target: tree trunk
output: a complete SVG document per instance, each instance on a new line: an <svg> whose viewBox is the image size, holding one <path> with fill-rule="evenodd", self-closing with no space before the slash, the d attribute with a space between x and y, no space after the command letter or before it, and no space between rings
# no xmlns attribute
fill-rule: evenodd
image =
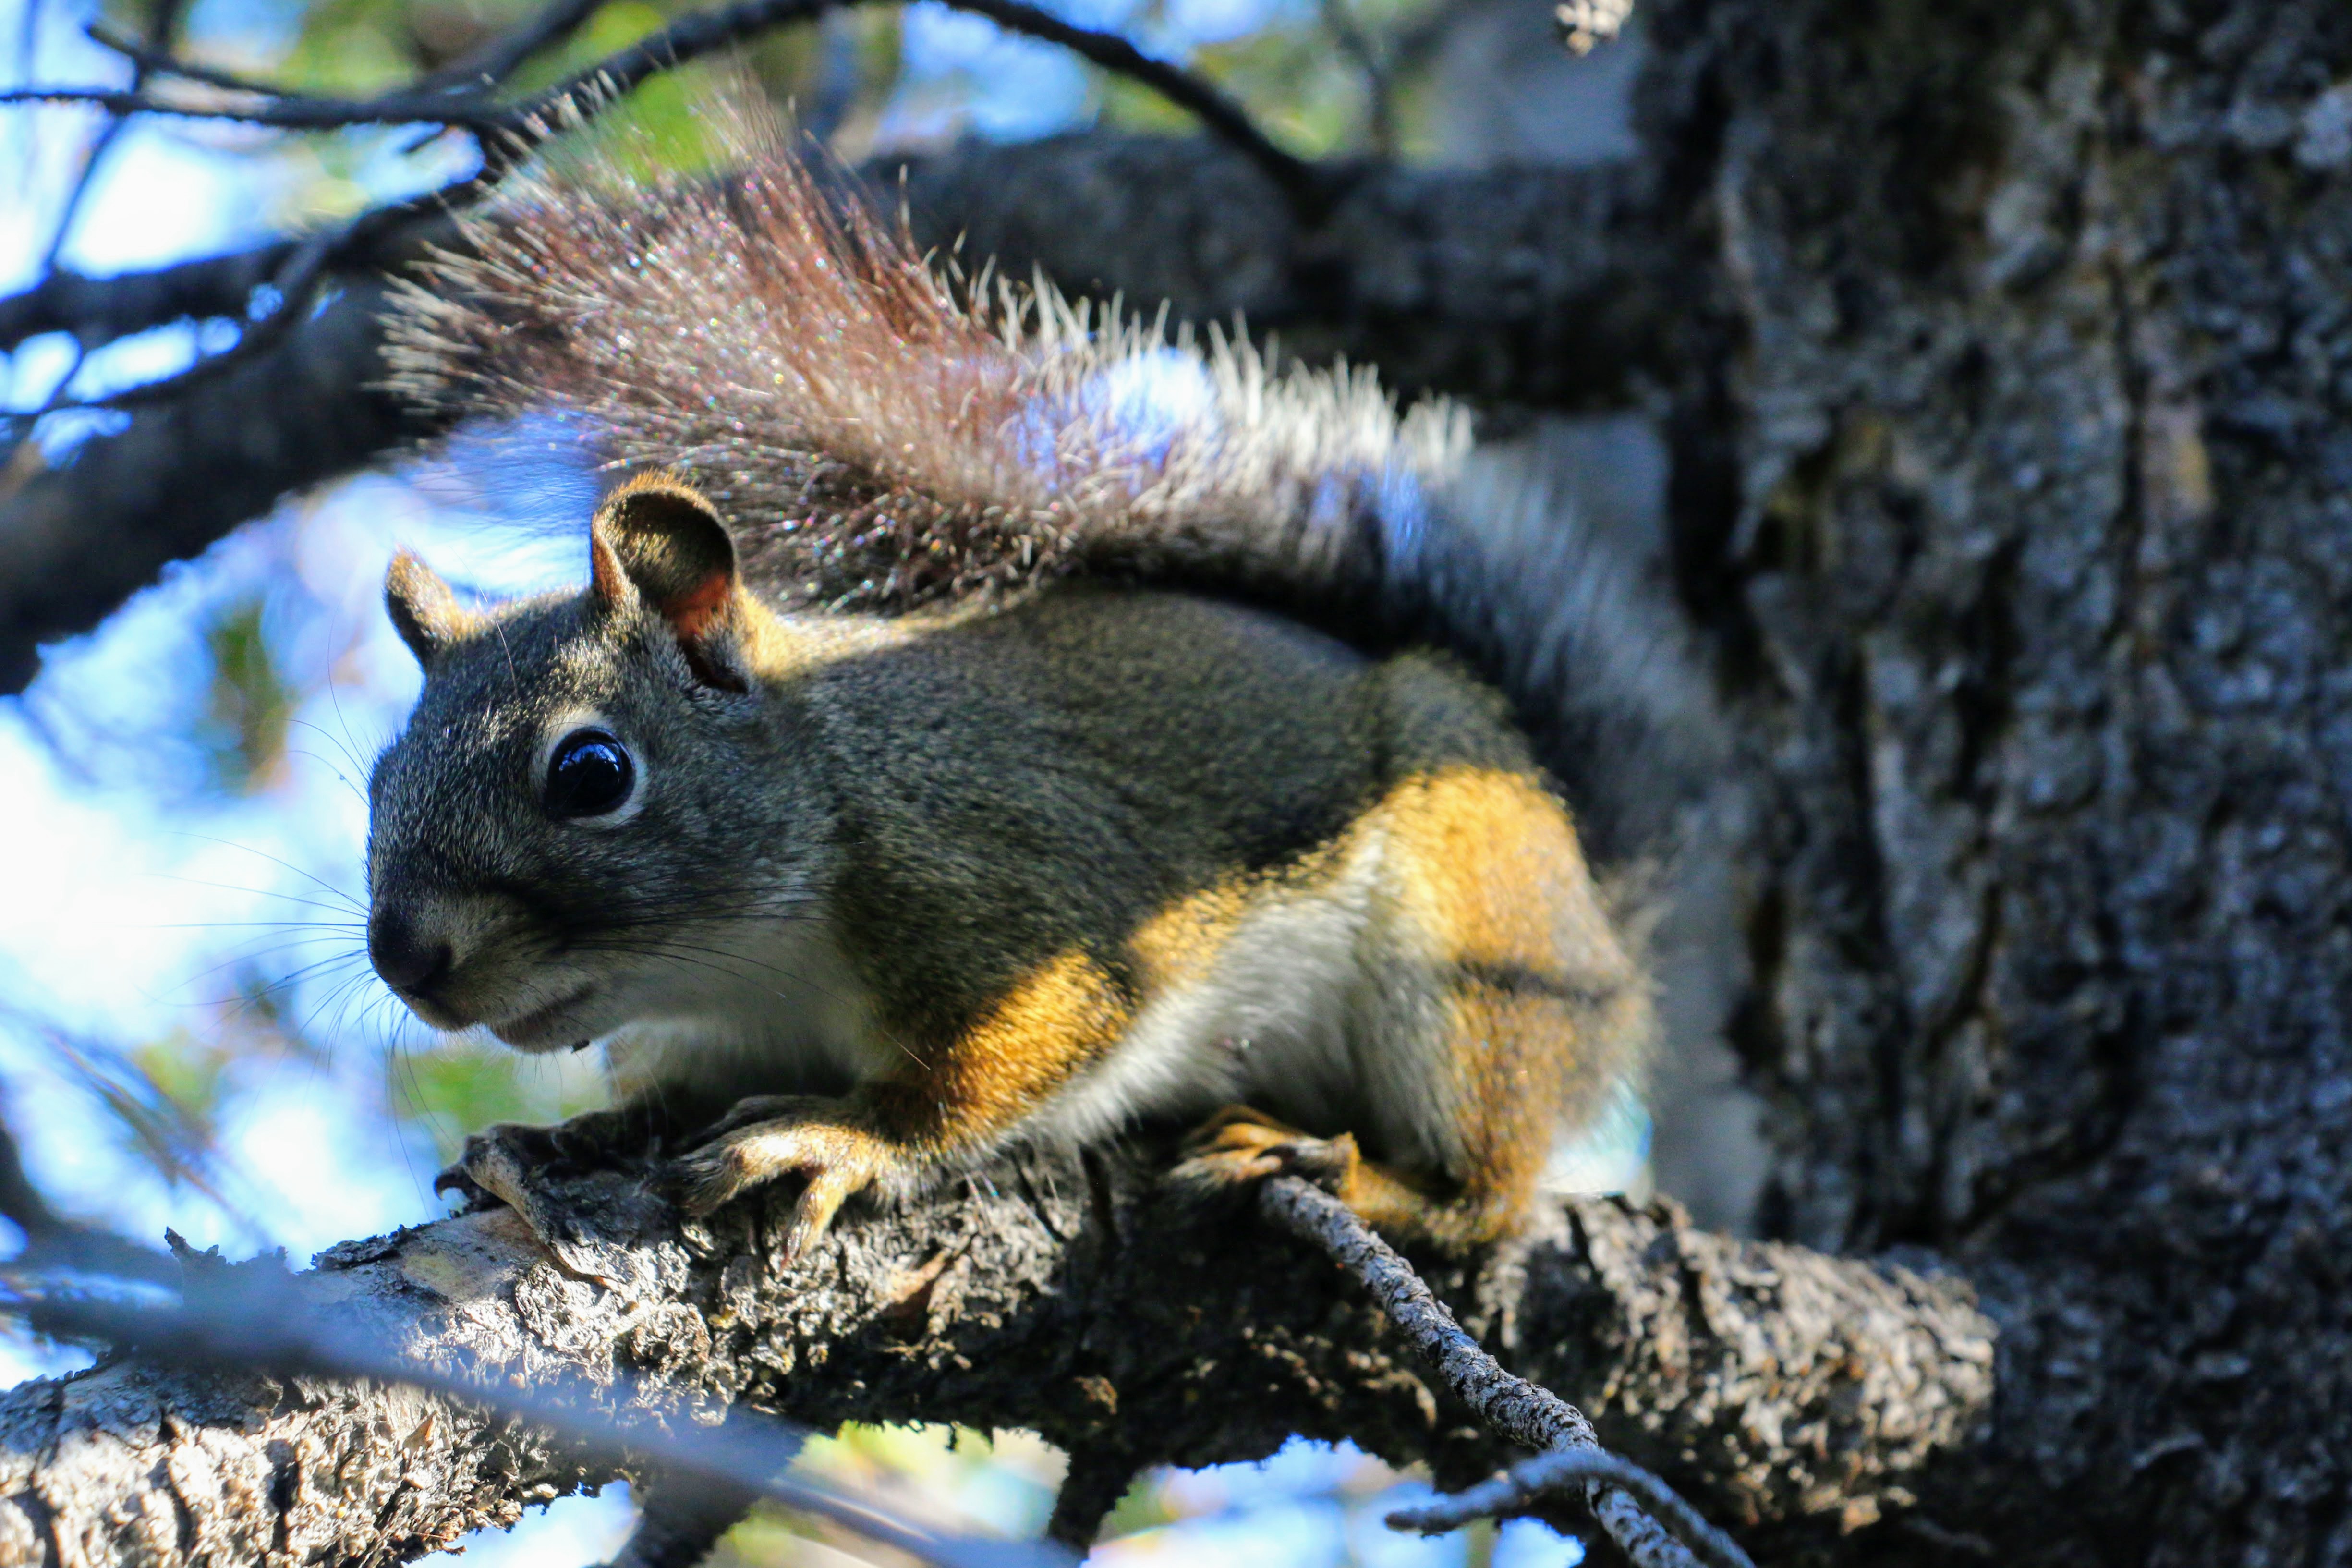
<svg viewBox="0 0 2352 1568"><path fill-rule="evenodd" d="M1849 1537L1840 1556L2061 1563L2338 1562L2351 1555L2352 1332L2332 1239L2352 1231L2341 1142L2352 957L2345 779L2352 779L2352 8L2339 0L2088 0L2027 5L1917 0L1659 0L1642 129L1702 306L1691 330L1721 350L1675 395L1675 523L1681 590L1714 636L1741 736L1751 854L1742 913L1751 984L1734 1041L1772 1106L1777 1160L1765 1228L1819 1247L1936 1247L1970 1273L2003 1329L1997 1419L1975 1456L1939 1468L1917 1511Z"/></svg>

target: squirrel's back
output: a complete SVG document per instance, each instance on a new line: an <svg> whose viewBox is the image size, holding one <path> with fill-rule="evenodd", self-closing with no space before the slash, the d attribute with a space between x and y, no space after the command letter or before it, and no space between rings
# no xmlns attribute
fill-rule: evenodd
<svg viewBox="0 0 2352 1568"><path fill-rule="evenodd" d="M1583 1047L1549 1056L1544 1080L1518 1091L1556 1124L1577 1124L1636 1064L1643 1029L1597 1026L1593 1015L1647 1003L1631 957L1608 929L1566 824L1495 695L1446 660L1407 652L1375 660L1281 616L1185 595L1057 584L1014 606L812 669L794 683L835 799L840 855L827 905L887 1029L914 1040L947 1033L1045 973L1086 988L1127 1037L1119 1091L1073 1096L1059 1131L1090 1136L1141 1111L1188 1117L1241 1100L1326 1131L1357 1130L1373 1151L1424 1169L1460 1166L1427 1094L1385 1097L1377 1061L1426 1021L1368 1015L1420 1006L1467 982L1452 968L1482 965L1477 982L1538 997ZM1234 1043L1202 1058L1208 1038Z"/></svg>

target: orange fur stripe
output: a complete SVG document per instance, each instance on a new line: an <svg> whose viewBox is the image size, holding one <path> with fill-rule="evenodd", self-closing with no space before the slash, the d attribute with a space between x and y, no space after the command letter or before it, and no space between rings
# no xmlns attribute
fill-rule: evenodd
<svg viewBox="0 0 2352 1568"><path fill-rule="evenodd" d="M1393 861L1406 879L1411 899L1426 913L1434 957L1460 963L1523 968L1541 976L1559 978L1562 906L1588 900L1582 856L1564 810L1531 777L1496 770L1454 767L1407 780L1383 799L1373 816L1398 847Z"/></svg>
<svg viewBox="0 0 2352 1568"><path fill-rule="evenodd" d="M1007 1131L1045 1103L1055 1089L1116 1044L1132 1016L1130 1007L1107 972L1083 952L1071 949L1047 961L1022 978L971 1026L919 1068L910 1065L873 1085L874 1100L894 1134L912 1141L946 1144L982 1140Z"/></svg>

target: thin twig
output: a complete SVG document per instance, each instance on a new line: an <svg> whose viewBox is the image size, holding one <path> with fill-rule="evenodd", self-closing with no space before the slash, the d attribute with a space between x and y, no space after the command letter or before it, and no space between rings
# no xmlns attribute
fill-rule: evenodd
<svg viewBox="0 0 2352 1568"><path fill-rule="evenodd" d="M532 57L571 37L599 9L605 0L555 0L534 16L453 63L417 80L412 90L464 89L475 90L501 84Z"/></svg>
<svg viewBox="0 0 2352 1568"><path fill-rule="evenodd" d="M485 169L425 196L368 211L342 227L270 248L267 279L279 296L276 308L258 321L246 321L236 344L171 376L99 399L71 400L66 395L69 374L46 405L16 417L26 422L62 410L129 407L169 399L267 351L309 311L329 273L363 253L388 230L430 211L459 205L488 188L512 161L486 157ZM134 78L126 96L143 100L147 77L170 75L265 99L253 113L273 112L271 105L328 122L349 104L288 94L218 69L179 59L170 52L171 23L184 0L168 0L149 41L133 41L95 23L85 30L95 41L133 61ZM406 92L373 101L377 109L410 105L457 80L494 86L537 51L575 30L603 0L558 0L539 16L478 51L447 73L423 79ZM74 204L70 202L53 242L42 285L5 303L37 316L32 299L59 280L54 259L68 231ZM96 144L75 193L78 201L99 156L126 121L118 113ZM242 319L256 282L244 279L236 313ZM469 125L463 110L444 124ZM221 114L246 119L244 110L221 110ZM494 117L501 125L509 111L499 109ZM75 322L78 345L89 346Z"/></svg>
<svg viewBox="0 0 2352 1568"><path fill-rule="evenodd" d="M486 159L501 155L495 142L512 142L525 149L548 136L572 104L587 115L656 75L779 26L803 21L867 0L738 0L737 4L690 16L520 103L499 104L482 92L446 91L445 79L436 76L369 100L341 100L279 91L255 92L251 84L199 68L156 62L154 68L252 94L256 102L206 103L158 100L140 90L39 87L0 92L0 103L72 102L96 105L116 114L144 112L240 121L291 130L326 130L364 125L431 124L466 131L481 140ZM1141 82L1187 111L1255 164L1310 223L1327 215L1335 194L1317 166L1277 147L1229 97L1205 78L1146 55L1122 36L1072 25L1023 0L946 0L952 7L985 16L1007 30L1056 44L1108 70ZM580 21L570 4L560 5L514 42L517 48Z"/></svg>
<svg viewBox="0 0 2352 1568"><path fill-rule="evenodd" d="M1260 1207L1282 1228L1316 1245L1372 1293L1391 1320L1450 1387L1488 1427L1508 1441L1537 1451L1551 1448L1565 1440L1599 1447L1597 1435L1582 1413L1547 1390L1507 1372L1464 1331L1408 1264L1336 1197L1303 1179L1285 1175L1268 1180L1261 1190Z"/></svg>
<svg viewBox="0 0 2352 1568"><path fill-rule="evenodd" d="M531 57L575 33L605 0L556 0L539 14L454 63L420 77L394 95L404 100L433 93L478 98L485 89L499 85ZM84 31L95 43L124 57L149 74L167 76L278 101L326 104L334 100L316 100L222 68L184 60L158 47L131 39L100 22L89 24Z"/></svg>
<svg viewBox="0 0 2352 1568"><path fill-rule="evenodd" d="M72 100L97 104L115 114L153 112L312 130L424 122L474 134L484 156L479 170L435 192L364 213L342 227L300 241L274 261L278 306L261 320L246 323L236 345L167 378L96 399L58 402L41 410L119 409L165 400L261 353L307 314L326 279L371 250L388 230L423 214L450 210L483 196L536 146L562 128L581 123L654 76L785 23L807 20L866 0L738 0L737 4L689 16L519 104L499 104L483 92L459 93L436 86L437 77L371 100L338 100L273 91L93 29L93 37L133 59L142 70L184 77L257 96L246 104L199 105L153 99L138 81L130 90L35 88L0 94L0 104ZM1021 0L946 0L1005 27L1068 47L1104 68L1133 77L1185 108L1255 163L1310 223L1327 215L1335 192L1315 166L1277 148L1213 85L1171 64L1148 58L1122 37L1072 26ZM596 0L559 1L478 58L491 86L533 51L581 25ZM0 300L0 315L27 299Z"/></svg>
<svg viewBox="0 0 2352 1568"><path fill-rule="evenodd" d="M813 20L832 10L866 0L738 0L735 4L692 15L583 69L510 110L508 132L544 139L570 110L589 118L651 78L780 26Z"/></svg>
<svg viewBox="0 0 2352 1568"><path fill-rule="evenodd" d="M37 270L44 276L54 274L106 160L130 122L128 116L112 115L85 148L73 183L61 205ZM71 389L89 359L90 344L76 337L72 360L39 409L8 415L6 423L10 435L8 456L13 460L17 444L29 438L41 418L72 404ZM160 0L149 19L147 50L167 52L186 8L186 0ZM150 68L143 61L134 61L131 91L143 90Z"/></svg>
<svg viewBox="0 0 2352 1568"><path fill-rule="evenodd" d="M254 123L289 130L326 130L364 125L425 124L474 135L484 159L478 171L426 195L368 211L341 228L311 237L270 258L278 304L259 321L246 321L236 344L168 377L107 396L70 400L62 383L46 406L16 416L20 422L59 411L124 408L168 400L267 351L310 309L328 277L368 253L389 229L425 213L451 210L485 195L534 147L561 128L584 121L653 76L783 24L807 20L866 0L750 0L688 17L520 103L499 104L488 93L532 54L577 30L601 0L557 0L532 20L457 66L373 100L339 100L277 90L171 55L167 37L142 45L94 26L89 36L135 63L130 89L30 88L0 92L0 105L75 101L97 106L116 117L95 148L92 162L130 114L152 113ZM1316 166L1278 148L1213 84L1172 64L1147 57L1121 36L1072 26L1022 0L946 0L1004 27L1067 47L1099 67L1140 81L1194 115L1262 170L1307 223L1327 216L1336 192ZM239 94L250 101L205 104L155 98L146 90L147 78L161 73ZM0 303L2 316L49 286L55 271L32 291Z"/></svg>
<svg viewBox="0 0 2352 1568"><path fill-rule="evenodd" d="M268 281L280 297L269 313L247 324L236 343L169 376L101 397L62 405L67 409L125 409L169 400L268 351L295 324L306 319L320 292L333 273L373 253L387 233L412 220L463 205L500 176L500 169L488 166L419 197L368 211L340 228L321 231L291 247Z"/></svg>
<svg viewBox="0 0 2352 1568"><path fill-rule="evenodd" d="M510 112L496 106L443 94L423 94L404 90L365 100L320 98L278 92L250 103L203 103L158 99L141 91L120 89L34 87L0 91L0 106L41 103L75 103L94 106L114 114L152 113L187 119L228 121L292 130L341 130L358 126L432 123L486 132L507 129Z"/></svg>
<svg viewBox="0 0 2352 1568"><path fill-rule="evenodd" d="M169 1259L111 1233L79 1223L58 1213L25 1170L16 1140L0 1117L0 1213L25 1233L26 1248L8 1267L60 1269L102 1274L145 1282L159 1282L177 1276Z"/></svg>
<svg viewBox="0 0 2352 1568"><path fill-rule="evenodd" d="M86 36L102 47L121 56L150 75L169 76L228 90L264 96L278 96L278 90L268 84L221 68L182 59L164 47L127 37L100 21L89 24L84 29Z"/></svg>
<svg viewBox="0 0 2352 1568"><path fill-rule="evenodd" d="M1654 1473L1605 1449L1575 1447L1554 1449L1520 1462L1501 1477L1427 1504L1399 1510L1386 1516L1390 1526L1433 1534L1457 1530L1479 1519L1505 1517L1525 1512L1571 1480L1605 1480L1633 1494L1663 1521L1712 1568L1754 1568L1746 1552Z"/></svg>
<svg viewBox="0 0 2352 1568"><path fill-rule="evenodd" d="M169 1183L191 1187L240 1228L257 1236L258 1228L226 1190L236 1170L205 1118L174 1100L144 1068L105 1038L73 1033L53 1021L11 1002L0 1002L0 1020L39 1040L51 1065L102 1104L141 1147L151 1165ZM51 1227L61 1242L73 1241L87 1249L106 1233L53 1219Z"/></svg>
<svg viewBox="0 0 2352 1568"><path fill-rule="evenodd" d="M1199 119L1205 128L1252 161L1310 221L1327 214L1332 194L1318 167L1276 146L1235 103L1213 83L1176 65L1147 56L1121 35L1074 26L1023 0L943 0L950 7L987 17L1003 29L1065 47L1100 68L1140 82ZM652 76L785 21L802 20L866 0L739 0L739 4L688 17L575 75L541 97L524 110L524 118L547 122L563 104L594 94L619 96Z"/></svg>
<svg viewBox="0 0 2352 1568"><path fill-rule="evenodd" d="M1277 1176L1260 1187L1260 1209L1276 1226L1316 1246L1364 1286L1431 1369L1496 1436L1545 1455L1556 1452L1605 1452L1584 1414L1539 1385L1508 1373L1468 1335L1407 1263L1336 1197L1297 1176ZM1583 1479L1589 1507L1605 1530L1639 1568L1699 1568L1694 1551L1657 1523L1612 1476L1596 1473ZM1754 1568L1725 1536L1731 1557L1720 1560L1719 1568Z"/></svg>
<svg viewBox="0 0 2352 1568"><path fill-rule="evenodd" d="M106 156L129 122L124 117L112 117L89 145L83 157L82 165L60 211L40 266L43 274L54 269ZM160 0L149 20L147 47L158 52L167 52L186 9L187 0ZM134 60L131 90L143 89L149 68L142 62ZM62 395L65 384L61 383L58 391Z"/></svg>
<svg viewBox="0 0 2352 1568"><path fill-rule="evenodd" d="M1245 156L1284 193L1297 213L1310 224L1327 217L1338 195L1323 170L1274 144L1256 126L1243 109L1211 82L1175 65L1146 56L1123 36L1076 26L1021 0L944 0L950 7L986 16L1006 29L1061 45L1102 68L1142 83L1197 118L1206 129Z"/></svg>

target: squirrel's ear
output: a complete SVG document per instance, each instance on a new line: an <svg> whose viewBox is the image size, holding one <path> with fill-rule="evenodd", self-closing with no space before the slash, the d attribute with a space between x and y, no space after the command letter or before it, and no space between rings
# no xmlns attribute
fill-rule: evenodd
<svg viewBox="0 0 2352 1568"><path fill-rule="evenodd" d="M445 650L465 635L470 619L446 582L415 555L404 548L395 553L388 569L384 585L385 605L394 626L421 665L428 668Z"/></svg>
<svg viewBox="0 0 2352 1568"><path fill-rule="evenodd" d="M717 511L700 493L667 473L653 473L630 480L606 499L592 521L592 595L608 608L640 601L667 619L699 679L732 689L749 689L730 647L740 581L735 546Z"/></svg>

